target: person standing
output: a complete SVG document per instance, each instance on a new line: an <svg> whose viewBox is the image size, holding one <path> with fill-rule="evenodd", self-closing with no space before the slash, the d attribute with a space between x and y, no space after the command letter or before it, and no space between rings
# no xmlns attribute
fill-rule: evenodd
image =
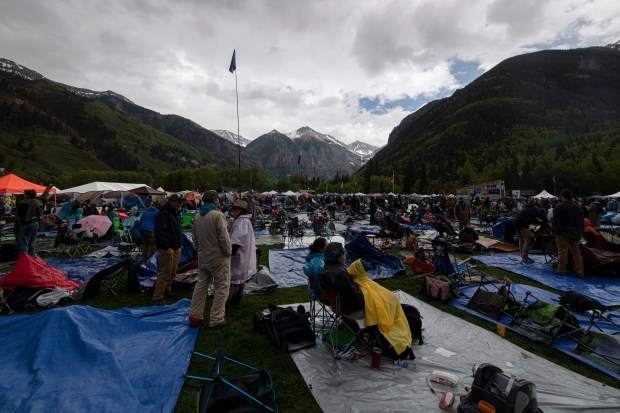
<svg viewBox="0 0 620 413"><path fill-rule="evenodd" d="M18 247L18 257L23 253L28 253L31 257L36 257L36 247L37 233L39 229L39 221L43 213L43 208L48 196L49 192L53 185L49 184L46 188L43 194L37 199L35 189L29 189L24 191L24 198L16 203L16 212L15 235Z"/></svg>
<svg viewBox="0 0 620 413"><path fill-rule="evenodd" d="M177 270L181 251L181 240L182 232L179 213L182 203L182 199L178 195L174 194L168 198L167 202L161 209L155 220L155 236L156 248L159 254L160 264L159 274L156 281L152 299L153 304L162 304L166 295L170 295L171 291L171 287Z"/></svg>
<svg viewBox="0 0 620 413"><path fill-rule="evenodd" d="M209 318L209 327L214 328L219 328L230 324L230 320L225 318L225 307L229 292L232 247L227 227L227 223L223 213L219 210L220 202L217 192L212 190L205 192L202 198L204 203L194 218L192 231L193 239L197 251L198 263L198 279L194 288L191 303L189 321L188 326L197 327L203 322L205 304L209 285L213 281L214 295Z"/></svg>
<svg viewBox="0 0 620 413"><path fill-rule="evenodd" d="M580 251L580 240L584 232L584 225L583 214L578 204L573 201L573 195L570 190L566 189L561 192L562 201L554 209L552 221L552 230L556 239L558 254L558 260L557 273L561 275L565 275L567 270L568 256L569 249L573 258L573 269L576 276L584 278L584 271L583 258Z"/></svg>
<svg viewBox="0 0 620 413"><path fill-rule="evenodd" d="M148 201L148 207L147 209L140 218L139 225L140 237L142 241L142 246L143 262L146 262L152 256L156 249L155 232L155 225L156 219L159 213L159 209L152 205L151 201Z"/></svg>
<svg viewBox="0 0 620 413"><path fill-rule="evenodd" d="M246 201L239 199L233 204L232 213L234 220L230 229L230 239L232 246L231 275L231 281L228 302L234 304L238 304L242 301L245 282L256 272L256 248L252 222L252 215L249 210L249 206Z"/></svg>
<svg viewBox="0 0 620 413"><path fill-rule="evenodd" d="M605 209L602 206L598 201L593 201L587 209L588 217L593 228L598 229L601 227L601 216L605 213Z"/></svg>
<svg viewBox="0 0 620 413"><path fill-rule="evenodd" d="M530 225L537 223L541 225L546 225L548 221L543 212L534 206L533 200L526 204L517 214L514 220L514 224L519 240L519 248L523 263L528 264L535 263L528 255L532 242L532 237L530 231Z"/></svg>

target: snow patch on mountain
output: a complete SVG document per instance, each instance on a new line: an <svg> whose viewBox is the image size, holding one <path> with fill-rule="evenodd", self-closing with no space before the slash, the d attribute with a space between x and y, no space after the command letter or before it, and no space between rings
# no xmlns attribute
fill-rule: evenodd
<svg viewBox="0 0 620 413"><path fill-rule="evenodd" d="M212 132L221 137L235 144L239 144L243 147L244 147L248 146L246 145L251 142L250 140L243 137L232 132L225 130L212 130Z"/></svg>

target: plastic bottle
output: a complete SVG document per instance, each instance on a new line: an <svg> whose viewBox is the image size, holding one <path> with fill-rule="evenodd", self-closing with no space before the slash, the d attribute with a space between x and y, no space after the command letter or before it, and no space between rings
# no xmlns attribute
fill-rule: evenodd
<svg viewBox="0 0 620 413"><path fill-rule="evenodd" d="M408 366L408 365L407 361L399 359L394 361L394 364L402 368L407 368Z"/></svg>

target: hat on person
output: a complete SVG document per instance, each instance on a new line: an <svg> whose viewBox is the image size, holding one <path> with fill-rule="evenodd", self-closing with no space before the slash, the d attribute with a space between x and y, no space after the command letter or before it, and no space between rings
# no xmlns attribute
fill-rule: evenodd
<svg viewBox="0 0 620 413"><path fill-rule="evenodd" d="M179 202L180 204L183 200L182 197L177 194L172 194L168 199L168 203L175 202Z"/></svg>
<svg viewBox="0 0 620 413"><path fill-rule="evenodd" d="M331 242L325 247L324 254L324 261L330 263L334 263L338 261L338 257L347 254L341 242Z"/></svg>
<svg viewBox="0 0 620 413"><path fill-rule="evenodd" d="M207 190L203 195L203 201L208 202L213 202L217 197L218 199L218 193L214 190Z"/></svg>
<svg viewBox="0 0 620 413"><path fill-rule="evenodd" d="M244 210L247 211L248 209L248 203L245 201L241 199L237 199L233 205L233 209L235 208L239 208Z"/></svg>

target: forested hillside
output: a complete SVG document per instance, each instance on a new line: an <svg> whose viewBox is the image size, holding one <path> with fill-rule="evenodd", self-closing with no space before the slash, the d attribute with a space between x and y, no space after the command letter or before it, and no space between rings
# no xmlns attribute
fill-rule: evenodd
<svg viewBox="0 0 620 413"><path fill-rule="evenodd" d="M617 192L620 188L620 56L620 51L603 47L571 50L537 52L507 59L452 96L429 104L406 118L391 133L388 144L357 175L368 177L376 174L391 176L393 169L404 192L438 192L443 178L447 190L479 182L502 178L509 189L552 188L554 176L558 188L569 187L584 194Z"/></svg>

